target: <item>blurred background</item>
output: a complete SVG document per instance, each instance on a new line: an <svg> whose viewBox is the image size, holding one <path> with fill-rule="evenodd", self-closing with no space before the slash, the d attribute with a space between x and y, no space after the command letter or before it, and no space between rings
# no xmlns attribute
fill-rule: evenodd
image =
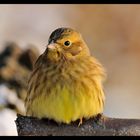
<svg viewBox="0 0 140 140"><path fill-rule="evenodd" d="M140 5L132 5L102 4L85 5L81 4L58 5L54 4L42 5L41 4L35 5L25 5L16 4L8 5L0 5L0 78L0 135L17 135L15 121L16 117L16 113L24 113L24 107L23 103L26 95L26 84L27 78L32 69L32 65L39 55L41 53L45 50L50 33L55 29L59 27L69 27L74 28L80 32L90 48L92 55L96 57L104 66L106 69L108 77L104 85L106 100L104 113L106 116L118 118L136 118L140 119L140 37Z"/></svg>

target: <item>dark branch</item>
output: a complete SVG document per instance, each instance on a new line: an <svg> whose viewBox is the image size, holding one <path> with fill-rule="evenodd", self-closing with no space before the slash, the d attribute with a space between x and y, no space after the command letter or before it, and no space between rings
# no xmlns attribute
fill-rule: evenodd
<svg viewBox="0 0 140 140"><path fill-rule="evenodd" d="M45 119L40 120L36 118L29 117L18 115L18 116L15 122L16 122L17 130L19 136L30 136L28 135L37 136L74 136L72 135L79 136L85 136L83 135L90 136L113 136L117 135L118 136L123 136L121 135L130 136L134 135L132 136L140 135L140 120L136 119L125 119L109 118L102 115L98 116L97 118L84 121L83 124L78 127L78 122L75 122L69 125L63 124L58 124L52 121Z"/></svg>

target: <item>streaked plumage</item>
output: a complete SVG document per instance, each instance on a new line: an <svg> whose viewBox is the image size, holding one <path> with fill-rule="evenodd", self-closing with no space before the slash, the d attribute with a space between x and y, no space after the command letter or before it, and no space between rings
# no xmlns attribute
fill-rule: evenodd
<svg viewBox="0 0 140 140"><path fill-rule="evenodd" d="M103 113L104 101L105 99L102 85L102 81L106 75L102 66L95 58L90 55L89 50L86 44L79 33L73 29L67 28L58 28L50 35L49 42L47 47L44 53L40 56L36 62L32 73L29 80L27 97L25 103L25 105L27 112L26 114L29 116L33 116L39 118L47 118L55 120L57 122L61 123L61 122L69 124L69 123L78 119L86 118L87 119L95 116L99 113ZM69 44L70 42L70 46L66 46L63 44ZM64 42L69 41L69 43Z"/></svg>

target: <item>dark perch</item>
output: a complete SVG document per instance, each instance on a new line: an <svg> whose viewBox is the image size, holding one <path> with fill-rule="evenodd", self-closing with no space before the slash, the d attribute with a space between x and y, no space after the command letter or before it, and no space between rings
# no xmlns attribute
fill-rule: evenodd
<svg viewBox="0 0 140 140"><path fill-rule="evenodd" d="M140 135L140 120L136 119L125 119L109 118L102 115L99 115L95 118L97 119L91 119L83 122L83 123L79 128L78 126L78 122L75 122L69 125L63 124L56 124L55 122L47 120L48 119L40 120L35 118L23 116L21 115L17 115L16 123L18 135L21 136L98 136L122 136L133 136Z"/></svg>

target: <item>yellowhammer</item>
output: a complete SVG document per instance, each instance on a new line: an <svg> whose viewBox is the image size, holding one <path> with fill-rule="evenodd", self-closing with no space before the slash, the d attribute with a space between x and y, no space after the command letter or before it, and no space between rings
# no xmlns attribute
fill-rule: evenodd
<svg viewBox="0 0 140 140"><path fill-rule="evenodd" d="M27 97L25 103L26 111L26 115L35 117L40 118L45 118L52 119L59 123L64 123L68 124L73 121L80 120L80 125L82 122L82 118L88 119L94 117L98 114L103 112L104 102L104 94L102 85L102 81L106 75L102 66L95 58L91 56L88 48L81 36L78 32L70 28L58 28L50 35L47 47L44 53L40 55L34 66L34 68L29 80Z"/></svg>

